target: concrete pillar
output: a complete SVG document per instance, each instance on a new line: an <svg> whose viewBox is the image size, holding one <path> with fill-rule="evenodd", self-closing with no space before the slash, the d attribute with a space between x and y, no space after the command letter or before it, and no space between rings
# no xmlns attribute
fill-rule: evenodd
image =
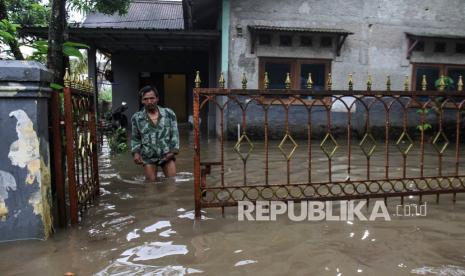
<svg viewBox="0 0 465 276"><path fill-rule="evenodd" d="M0 135L0 193L0 241L31 239L46 239L51 231L52 227L51 204L51 192L48 103L51 92L49 85L53 75L39 62L11 61L0 61L0 124L2 128Z"/></svg>

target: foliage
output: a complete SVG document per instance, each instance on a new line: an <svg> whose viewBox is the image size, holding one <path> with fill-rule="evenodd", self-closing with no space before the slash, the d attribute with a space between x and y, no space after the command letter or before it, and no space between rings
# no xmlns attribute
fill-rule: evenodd
<svg viewBox="0 0 465 276"><path fill-rule="evenodd" d="M128 150L126 129L121 127L117 129L116 129L109 138L109 145L111 152L115 154L125 152Z"/></svg>
<svg viewBox="0 0 465 276"><path fill-rule="evenodd" d="M104 102L102 101L108 102L112 102L112 89L109 87L102 87L102 88L99 92L99 98L98 98L100 102Z"/></svg>
<svg viewBox="0 0 465 276"><path fill-rule="evenodd" d="M445 86L444 88L445 90L449 90L454 89L454 82L452 78L448 76L444 76L441 78L443 78ZM435 81L435 87L437 88L441 87L440 86L441 77Z"/></svg>
<svg viewBox="0 0 465 276"><path fill-rule="evenodd" d="M51 11L50 7L48 5L44 5L41 0L5 0L5 2L9 20L14 23L23 26L47 26L50 17Z"/></svg>
<svg viewBox="0 0 465 276"><path fill-rule="evenodd" d="M33 44L29 46L34 49L33 53L28 59L37 61L45 63L47 55L48 49L48 42L44 40L38 40L33 42ZM63 45L63 52L65 56L72 57L76 57L80 60L84 60L84 55L78 50L88 48L90 47L85 44L67 41Z"/></svg>
<svg viewBox="0 0 465 276"><path fill-rule="evenodd" d="M11 42L12 42L16 41L17 37L17 31L20 26L17 24L12 23L7 19L2 19L4 20L0 20L0 43L6 45L7 45ZM4 50L7 54L11 54L9 50Z"/></svg>
<svg viewBox="0 0 465 276"><path fill-rule="evenodd" d="M424 123L419 124L415 127L420 131L425 131L432 128L432 125L428 123L424 122ZM429 114L431 110L431 109L417 109L417 113L426 117L428 113Z"/></svg>

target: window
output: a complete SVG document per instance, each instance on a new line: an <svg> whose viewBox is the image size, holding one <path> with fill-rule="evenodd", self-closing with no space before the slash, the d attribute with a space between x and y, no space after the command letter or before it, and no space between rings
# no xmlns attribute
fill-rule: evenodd
<svg viewBox="0 0 465 276"><path fill-rule="evenodd" d="M320 47L321 46L323 48L327 48L332 46L332 39L331 37L323 36L321 39Z"/></svg>
<svg viewBox="0 0 465 276"><path fill-rule="evenodd" d="M413 51L423 52L424 51L425 43L424 41L418 41L415 46L414 45Z"/></svg>
<svg viewBox="0 0 465 276"><path fill-rule="evenodd" d="M269 34L260 34L258 38L259 38L259 44L262 45L271 45L271 35Z"/></svg>
<svg viewBox="0 0 465 276"><path fill-rule="evenodd" d="M456 53L465 54L465 43L457 43L456 46Z"/></svg>
<svg viewBox="0 0 465 276"><path fill-rule="evenodd" d="M307 89L307 79L310 72L312 76L313 86L313 91L320 91L325 90L326 86L327 78L330 68L331 60L303 59L271 58L260 58L259 63L259 88L264 89L264 73L267 72L269 81L269 89L285 89L286 74L290 72L291 80L291 89Z"/></svg>
<svg viewBox="0 0 465 276"><path fill-rule="evenodd" d="M301 36L300 39L300 46L308 46L306 47L312 46L312 37L308 36Z"/></svg>
<svg viewBox="0 0 465 276"><path fill-rule="evenodd" d="M292 46L292 36L288 35L281 35L280 38L280 46Z"/></svg>
<svg viewBox="0 0 465 276"><path fill-rule="evenodd" d="M413 64L413 82L417 91L421 90L421 83L424 74L426 76L427 84L427 90L437 90L435 86L435 82L442 75L450 77L454 82L455 89L460 75L465 76L465 65L458 65L436 64Z"/></svg>
<svg viewBox="0 0 465 276"><path fill-rule="evenodd" d="M434 52L440 53L444 53L446 50L446 43L444 42L436 42L434 45Z"/></svg>

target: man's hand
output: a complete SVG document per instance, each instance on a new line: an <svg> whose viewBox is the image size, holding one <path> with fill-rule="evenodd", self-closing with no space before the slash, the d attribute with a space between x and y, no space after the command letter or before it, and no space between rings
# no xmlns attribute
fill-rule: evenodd
<svg viewBox="0 0 465 276"><path fill-rule="evenodd" d="M165 155L163 159L166 161L172 160L174 158L175 154L171 152L170 152L166 154Z"/></svg>
<svg viewBox="0 0 465 276"><path fill-rule="evenodd" d="M134 152L134 162L139 165L143 164L143 162L142 158L140 154L136 152L135 154Z"/></svg>

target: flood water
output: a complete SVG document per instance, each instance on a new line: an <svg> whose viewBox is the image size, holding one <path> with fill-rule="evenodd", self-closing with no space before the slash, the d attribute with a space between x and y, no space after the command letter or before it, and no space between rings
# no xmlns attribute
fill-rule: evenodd
<svg viewBox="0 0 465 276"><path fill-rule="evenodd" d="M392 221L313 221L293 222L283 215L276 221L264 222L238 221L236 207L227 207L224 217L219 209L205 209L201 221L194 221L193 159L192 140L191 132L183 135L181 153L177 160L178 174L176 179L164 179L156 183L143 183L142 168L133 164L131 157L127 154L111 157L105 147L99 159L100 165L101 197L85 214L83 221L78 226L65 230L59 229L48 241L14 241L0 244L0 275L62 275L68 271L80 275L181 275L188 274L223 275L465 275L465 196L458 195L456 204L452 204L451 195L443 195L437 205L435 196L423 197L427 204L427 215L423 217L391 216ZM232 150L225 153L226 177L229 181L242 181L243 177L239 160ZM285 166L277 161L279 154L271 155L270 170L270 181L277 179L285 180ZM202 141L202 153L205 159L217 159L219 144L215 139ZM251 169L249 179L253 183L259 183L263 179ZM388 199L389 212L395 213L396 199ZM301 162L295 162L293 169L298 179ZM382 167L383 161L374 159L373 170ZM435 158L431 158L427 171L434 170ZM418 204L418 198L414 197L405 201ZM449 168L454 160L448 160L444 168ZM400 166L393 158L393 170ZM213 175L209 181L219 181L217 176ZM263 162L254 164L262 170ZM232 148L235 143L227 143L226 147ZM340 168L342 180L344 168Z"/></svg>

